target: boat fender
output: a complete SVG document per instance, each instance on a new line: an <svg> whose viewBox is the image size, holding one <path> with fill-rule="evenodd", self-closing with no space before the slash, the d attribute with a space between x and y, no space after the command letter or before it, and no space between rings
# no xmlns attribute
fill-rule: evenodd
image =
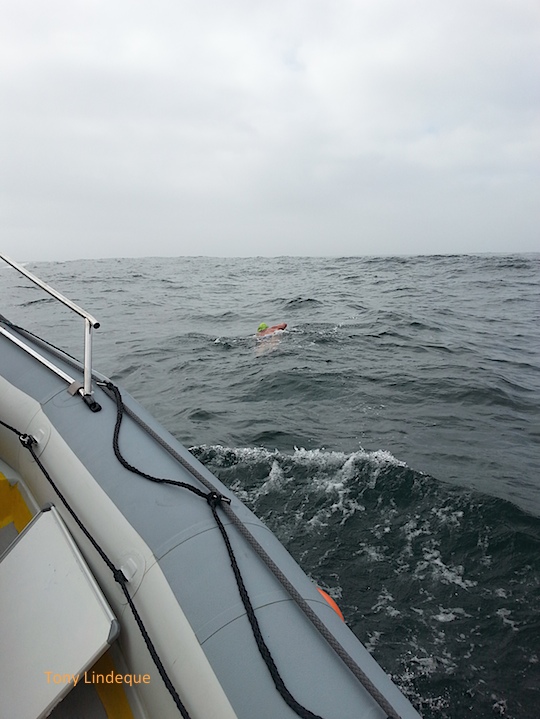
<svg viewBox="0 0 540 719"><path fill-rule="evenodd" d="M319 587L316 588L322 596L326 601L338 615L342 621L345 621L342 613L339 607L332 597L326 592Z"/></svg>

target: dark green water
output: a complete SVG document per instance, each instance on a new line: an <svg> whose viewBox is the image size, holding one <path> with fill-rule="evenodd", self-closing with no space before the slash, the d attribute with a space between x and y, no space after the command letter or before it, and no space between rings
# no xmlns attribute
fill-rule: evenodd
<svg viewBox="0 0 540 719"><path fill-rule="evenodd" d="M35 264L29 268L93 313L103 324L96 334L95 367L123 385L268 523L304 568L337 599L351 627L425 717L508 717L537 719L540 702L540 327L540 256L485 256L415 257L410 258L132 259ZM81 356L80 325L24 281L2 271L4 315ZM288 322L286 333L258 342L253 335L260 322Z"/></svg>

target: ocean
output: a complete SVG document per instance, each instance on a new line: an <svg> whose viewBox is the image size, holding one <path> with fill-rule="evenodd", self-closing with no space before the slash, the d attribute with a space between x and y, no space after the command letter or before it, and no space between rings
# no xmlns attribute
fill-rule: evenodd
<svg viewBox="0 0 540 719"><path fill-rule="evenodd" d="M336 599L350 627L426 719L503 716L514 719L538 719L540 707L540 254L516 255L313 258L212 258L194 257L88 260L57 263L28 263L28 268L93 314L102 323L94 338L94 367L122 385L269 525L309 575ZM82 358L82 322L10 269L0 269L4 315ZM287 330L261 341L254 337L258 324L287 322Z"/></svg>

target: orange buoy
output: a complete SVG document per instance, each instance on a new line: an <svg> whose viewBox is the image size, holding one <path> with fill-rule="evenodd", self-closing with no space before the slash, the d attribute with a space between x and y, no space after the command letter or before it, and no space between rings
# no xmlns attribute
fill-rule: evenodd
<svg viewBox="0 0 540 719"><path fill-rule="evenodd" d="M343 621L345 621L342 613L336 602L334 600L330 595L319 587L316 588L330 606L331 606L341 619Z"/></svg>

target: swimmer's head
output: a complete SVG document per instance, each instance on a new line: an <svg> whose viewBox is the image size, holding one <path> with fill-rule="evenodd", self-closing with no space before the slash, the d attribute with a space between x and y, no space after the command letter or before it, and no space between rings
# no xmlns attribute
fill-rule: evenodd
<svg viewBox="0 0 540 719"><path fill-rule="evenodd" d="M260 324L257 330L257 332L261 332L268 328L268 325L264 322Z"/></svg>

